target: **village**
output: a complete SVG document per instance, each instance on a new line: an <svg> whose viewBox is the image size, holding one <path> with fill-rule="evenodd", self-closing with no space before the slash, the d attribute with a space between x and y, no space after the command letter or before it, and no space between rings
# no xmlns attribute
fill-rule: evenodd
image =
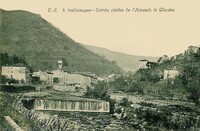
<svg viewBox="0 0 200 131"><path fill-rule="evenodd" d="M58 89L65 90L74 90L79 88L85 90L86 90L86 87L96 83L99 81L103 81L107 82L109 81L113 81L115 77L119 76L119 74L110 74L109 76L105 77L98 77L94 74L89 72L76 72L72 73L62 70L63 65L63 61L59 59L57 63L58 67L56 70L50 71L36 71L31 73L29 69L27 67L15 66L2 66L2 71L1 75L4 76L9 79L13 79L17 80L19 84L24 84L26 85L31 84L30 77L41 82L42 85L46 85L51 86L55 85L54 88L58 87L56 85L59 85ZM164 56L159 58L157 62L152 62L145 59L139 60L139 69L146 69L151 67L151 64L160 64L164 61L169 60L169 56L165 55ZM179 75L180 71L178 71L175 66L174 68L170 69L165 69L162 74L164 79L173 78L174 78ZM195 46L190 46L186 52L184 53L186 54L197 53L197 51L199 47ZM175 58L178 56L173 56L173 59L177 59ZM60 85L61 88L59 88Z"/></svg>
<svg viewBox="0 0 200 131"><path fill-rule="evenodd" d="M57 64L57 69L50 71L42 71L40 70L31 72L27 67L23 66L2 66L1 76L2 75L8 80L0 85L7 90L8 88L17 87L17 88L26 87L25 91L17 93L11 91L6 98L8 103L12 107L23 116L28 112L33 117L27 118L33 122L45 120L54 120L56 115L61 113L60 120L62 117L62 124L66 119L64 116L67 114L71 116L70 119L73 119L74 115L78 115L76 119L71 121L70 126L73 126L74 130L82 129L84 127L86 131L90 128L95 130L96 128L101 129L105 128L112 129L118 129L131 130L130 126L126 123L123 124L124 113L127 114L123 109L128 107L119 105L120 103L127 100L131 103L130 108L137 109L142 107L153 109L157 106L166 106L189 105L189 107L194 106L194 104L184 100L175 97L171 98L165 97L165 99L153 96L148 95L134 94L128 93L125 91L117 91L112 89L108 89L108 91L110 98L116 101L114 108L114 118L108 115L113 107L111 102L106 99L94 98L87 98L83 97L88 91L94 89L94 85L102 82L109 83L116 82L116 80L122 76L119 74L111 74L108 76L101 77L97 76L93 73L87 72L75 72L71 73L63 70L63 61L58 59ZM194 46L190 46L183 54L178 55L171 58L165 55L159 58L157 62L152 62L145 59L139 60L139 71L142 72L153 67L169 60L170 59L179 59L185 55L194 54L198 52L199 47ZM88 119L95 119L94 115L90 117L80 115L81 112L86 113L92 113L104 114L97 116L101 119L101 117L108 117L108 124L104 123L104 127L100 125L96 127L91 127L87 124L83 124L77 123L78 117L88 117ZM173 80L181 74L181 71L175 66L169 68L165 68L162 72L158 72L159 81ZM15 122L13 116L5 116L6 121L10 124L12 128L21 128ZM150 104L154 105L154 108L146 106ZM29 127L21 127L22 129L27 130ZM44 124L51 125L51 122L43 123ZM121 109L120 113L116 113L118 109ZM32 86L31 90L27 89ZM34 120L33 116L37 116ZM141 103L145 104L144 107ZM63 128L66 126L64 123ZM5 93L1 93L2 96ZM47 130L47 127L43 128ZM11 123L15 123L14 125ZM39 127L41 128L41 124ZM56 126L53 127L57 128Z"/></svg>

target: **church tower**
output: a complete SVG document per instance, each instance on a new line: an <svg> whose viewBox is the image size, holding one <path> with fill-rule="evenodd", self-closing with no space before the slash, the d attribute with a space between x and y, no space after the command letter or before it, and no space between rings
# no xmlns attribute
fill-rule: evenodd
<svg viewBox="0 0 200 131"><path fill-rule="evenodd" d="M62 69L63 65L63 64L62 60L58 60L58 69Z"/></svg>

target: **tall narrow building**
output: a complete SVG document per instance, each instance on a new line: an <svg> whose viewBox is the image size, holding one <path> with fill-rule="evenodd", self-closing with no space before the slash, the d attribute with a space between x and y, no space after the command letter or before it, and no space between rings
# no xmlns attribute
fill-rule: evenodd
<svg viewBox="0 0 200 131"><path fill-rule="evenodd" d="M63 64L62 60L58 60L58 69L62 69L63 65Z"/></svg>

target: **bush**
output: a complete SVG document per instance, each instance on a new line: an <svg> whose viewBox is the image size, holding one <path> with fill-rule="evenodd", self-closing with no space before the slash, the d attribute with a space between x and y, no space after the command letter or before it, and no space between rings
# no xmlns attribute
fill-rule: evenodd
<svg viewBox="0 0 200 131"><path fill-rule="evenodd" d="M120 106L129 107L131 107L129 106L133 103L126 98L123 98L119 104Z"/></svg>
<svg viewBox="0 0 200 131"><path fill-rule="evenodd" d="M0 88L1 91L10 92L14 93L17 92L33 91L37 90L34 88L36 87L30 86L22 86L8 85L2 85Z"/></svg>
<svg viewBox="0 0 200 131"><path fill-rule="evenodd" d="M126 91L128 92L132 92L133 93L137 92L139 94L144 94L144 92L142 86L140 84L133 82L132 84L131 82L131 87Z"/></svg>
<svg viewBox="0 0 200 131"><path fill-rule="evenodd" d="M46 89L49 90L53 88L52 86L46 86Z"/></svg>
<svg viewBox="0 0 200 131"><path fill-rule="evenodd" d="M109 95L108 94L108 88L106 88L106 84L107 85L105 82L101 82L99 83L95 85L94 84L94 88L87 87L87 91L85 93L85 97L93 98L97 99L101 99L109 102L110 108L110 114L113 114L114 112L116 101L116 100L111 99Z"/></svg>
<svg viewBox="0 0 200 131"><path fill-rule="evenodd" d="M8 80L5 76L0 75L0 83L5 84Z"/></svg>

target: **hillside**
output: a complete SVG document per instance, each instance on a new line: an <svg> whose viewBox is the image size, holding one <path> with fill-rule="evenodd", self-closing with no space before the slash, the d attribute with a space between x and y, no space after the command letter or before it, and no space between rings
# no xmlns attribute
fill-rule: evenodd
<svg viewBox="0 0 200 131"><path fill-rule="evenodd" d="M10 55L16 54L14 55L21 57L25 57L26 62L35 70L48 70L57 69L57 60L63 60L64 64L64 70L74 72L72 71L77 71L86 72L86 71L95 73L98 75L104 75L112 73L120 73L125 72L116 65L84 48L66 35L43 18L39 15L24 11L16 10L18 11L10 11L0 10L0 53L7 53Z"/></svg>
<svg viewBox="0 0 200 131"><path fill-rule="evenodd" d="M158 57L154 57L142 56L131 55L123 53L112 51L104 48L96 47L88 45L83 45L85 48L99 55L99 56L103 56L104 57L110 61L112 62L113 61L114 63L114 60L117 64L119 66L126 71L130 71L134 72L139 69L139 60L144 59L146 59L150 61L156 62L158 59Z"/></svg>
<svg viewBox="0 0 200 131"><path fill-rule="evenodd" d="M160 63L149 63L148 66L150 68L142 69L138 70L134 75L132 79L133 79L137 82L136 83L140 85L145 94L161 97L169 97L178 99L183 100L192 100L195 104L200 105L200 82L199 78L200 74L200 48L198 47L190 46L185 52L174 56L168 59L166 59Z"/></svg>

